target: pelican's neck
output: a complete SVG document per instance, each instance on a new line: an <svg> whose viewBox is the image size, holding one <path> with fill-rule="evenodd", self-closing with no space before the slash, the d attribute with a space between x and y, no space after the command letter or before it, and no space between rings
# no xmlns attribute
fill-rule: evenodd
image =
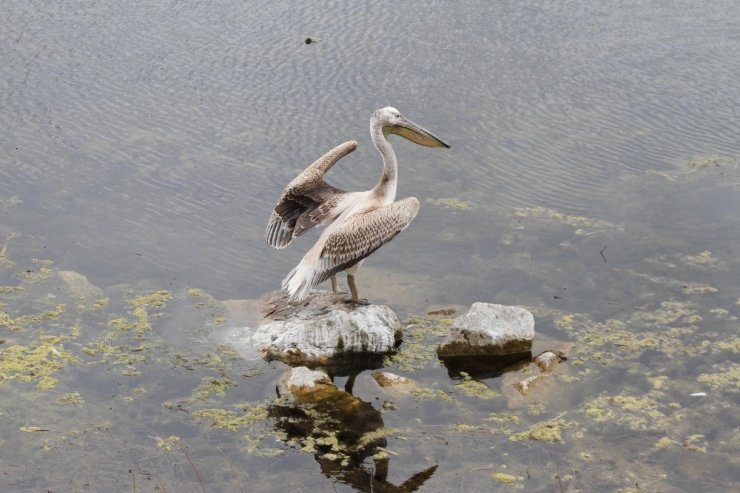
<svg viewBox="0 0 740 493"><path fill-rule="evenodd" d="M397 160L394 152L383 130L381 125L371 121L371 134L372 140L376 148L381 155L383 160L383 172L379 181L372 191L380 196L386 204L392 203L395 199L397 184Z"/></svg>

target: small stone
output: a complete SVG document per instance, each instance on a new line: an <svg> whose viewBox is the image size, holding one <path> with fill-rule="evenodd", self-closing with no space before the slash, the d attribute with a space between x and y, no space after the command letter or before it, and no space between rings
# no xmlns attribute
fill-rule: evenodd
<svg viewBox="0 0 740 493"><path fill-rule="evenodd" d="M512 385L518 392L524 396L528 395L537 385L547 378L547 375L541 374L537 375L530 376L512 384Z"/></svg>
<svg viewBox="0 0 740 493"><path fill-rule="evenodd" d="M555 353L551 351L546 351L538 355L533 358L533 361L542 372L547 373L551 372L560 362L560 357Z"/></svg>
<svg viewBox="0 0 740 493"><path fill-rule="evenodd" d="M380 371L372 373L372 376L380 386L386 389L404 393L409 393L416 387L416 383L414 380L389 372Z"/></svg>
<svg viewBox="0 0 740 493"><path fill-rule="evenodd" d="M282 376L278 384L278 388L280 395L299 400L319 400L325 397L329 394L334 394L339 391L333 383L328 375L320 371L312 370L306 367L296 367L289 370Z"/></svg>
<svg viewBox="0 0 740 493"><path fill-rule="evenodd" d="M529 311L521 307L482 303L474 303L466 314L458 317L454 320L453 327L446 339L438 348L439 357L479 356L484 355L505 355L530 352L534 335L534 317Z"/></svg>

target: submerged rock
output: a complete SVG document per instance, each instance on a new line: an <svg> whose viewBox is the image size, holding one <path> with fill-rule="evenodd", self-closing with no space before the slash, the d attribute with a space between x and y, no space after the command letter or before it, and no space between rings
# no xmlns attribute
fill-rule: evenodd
<svg viewBox="0 0 740 493"><path fill-rule="evenodd" d="M409 393L416 388L416 383L414 380L389 372L380 371L372 373L373 379L377 382L379 386L385 389L401 393Z"/></svg>
<svg viewBox="0 0 740 493"><path fill-rule="evenodd" d="M345 356L363 356L393 352L400 341L402 332L398 318L389 307L382 305L362 305L344 300L326 292L314 292L304 301L298 304L289 304L284 292L273 292L262 299L263 322L252 335L253 341L267 359L278 359L289 364L326 364L337 358Z"/></svg>
<svg viewBox="0 0 740 493"><path fill-rule="evenodd" d="M333 394L339 391L332 382L330 378L327 374L320 371L312 370L306 367L295 367L285 372L278 383L278 390L281 396L285 396L294 400L302 401L307 400L311 401L320 400L329 394Z"/></svg>
<svg viewBox="0 0 740 493"><path fill-rule="evenodd" d="M541 353L533 358L533 361L537 366L543 373L548 373L555 369L560 362L563 358L559 355L552 351L546 351Z"/></svg>
<svg viewBox="0 0 740 493"><path fill-rule="evenodd" d="M521 307L484 303L474 303L466 314L455 318L452 329L443 343L438 347L438 355L443 358L451 357L505 355L530 352L534 335L534 317L529 311Z"/></svg>

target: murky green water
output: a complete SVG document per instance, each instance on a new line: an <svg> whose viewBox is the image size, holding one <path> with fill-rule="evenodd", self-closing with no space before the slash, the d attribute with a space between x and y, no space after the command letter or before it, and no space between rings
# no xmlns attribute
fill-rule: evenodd
<svg viewBox="0 0 740 493"><path fill-rule="evenodd" d="M157 5L103 1L84 3L10 2L0 15L0 250L0 490L5 491L508 491L724 492L740 489L740 338L740 145L737 116L740 112L740 7L728 2L472 2L176 2ZM332 183L352 190L372 187L381 168L366 129L372 110L391 104L453 146L448 152L394 141L400 164L399 196L417 196L423 208L410 228L365 263L358 279L364 297L391 305L407 323L400 353L382 363L385 368L418 381L412 394L392 394L378 388L367 369L357 376L352 395L339 392L333 405L292 407L276 396L275 385L286 366L242 357L213 337L234 325L218 300L256 298L278 284L311 244L309 237L280 252L265 246L261 234L282 186L314 159L338 143L357 138L361 147L332 171ZM566 347L569 358L527 399L512 398L508 379L527 371L480 373L469 380L439 363L434 352L450 321L424 314L432 304L468 304L477 301L524 305L536 315L537 347ZM383 451L365 445L384 440ZM307 35L322 40L306 46Z"/></svg>

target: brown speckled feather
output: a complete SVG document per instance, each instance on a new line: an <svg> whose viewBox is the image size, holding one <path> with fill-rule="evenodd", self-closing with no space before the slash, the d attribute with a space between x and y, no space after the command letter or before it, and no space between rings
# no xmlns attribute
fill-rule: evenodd
<svg viewBox="0 0 740 493"><path fill-rule="evenodd" d="M335 212L334 208L341 197L347 192L327 184L323 178L326 172L340 159L356 149L357 145L356 141L349 141L334 148L322 156L287 185L273 211L265 232L265 236L267 243L276 248L284 248L295 238L314 226L330 219Z"/></svg>
<svg viewBox="0 0 740 493"><path fill-rule="evenodd" d="M383 245L391 240L410 224L417 214L420 206L419 201L414 197L409 197L393 203L351 216L339 227L330 234L327 238L313 273L311 285L317 285L337 273L351 267L367 257Z"/></svg>

